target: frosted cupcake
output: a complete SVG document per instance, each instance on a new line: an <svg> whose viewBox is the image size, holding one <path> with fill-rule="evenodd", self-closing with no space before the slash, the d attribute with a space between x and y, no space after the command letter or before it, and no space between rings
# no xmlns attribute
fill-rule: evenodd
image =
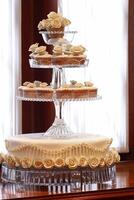
<svg viewBox="0 0 134 200"><path fill-rule="evenodd" d="M36 43L34 44L29 47L29 51L33 52L30 54L30 57L34 59L38 64L43 65L51 65L51 63L52 55L47 52L46 47L47 46L38 46L38 43Z"/></svg>

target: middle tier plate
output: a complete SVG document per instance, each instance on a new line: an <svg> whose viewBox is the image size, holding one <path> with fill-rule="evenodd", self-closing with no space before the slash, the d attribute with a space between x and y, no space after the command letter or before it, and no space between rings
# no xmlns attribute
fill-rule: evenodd
<svg viewBox="0 0 134 200"><path fill-rule="evenodd" d="M81 98L83 97L79 98L81 97L77 98L55 98L54 96L51 98L47 98L43 97L45 98L39 96L37 97L29 97L31 96L27 97L29 96L25 97L20 95L16 97L18 98L16 99L23 101L28 101L43 102L56 102L56 101L60 102L75 101L89 101L98 100L102 99L102 97L98 95L94 97L89 97Z"/></svg>
<svg viewBox="0 0 134 200"><path fill-rule="evenodd" d="M17 96L18 101L19 100L26 101L30 101L45 102L49 102L58 101L62 102L73 101L89 101L98 100L102 99L102 97L98 95L99 96L94 97L80 98L54 98L54 97L50 99L48 98L49 99L45 98L39 97L34 98L30 97Z"/></svg>

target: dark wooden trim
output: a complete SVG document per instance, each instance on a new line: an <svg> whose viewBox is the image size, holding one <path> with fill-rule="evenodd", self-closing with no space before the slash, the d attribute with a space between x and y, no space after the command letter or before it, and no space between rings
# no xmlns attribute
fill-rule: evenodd
<svg viewBox="0 0 134 200"><path fill-rule="evenodd" d="M128 127L129 147L129 152L127 153L121 153L121 160L134 160L134 2L133 0L129 0L128 11Z"/></svg>
<svg viewBox="0 0 134 200"><path fill-rule="evenodd" d="M128 19L129 17L128 26L128 67L128 83L129 101L129 108L128 106L129 116L129 148L130 154L133 155L133 160L134 158L134 2L133 0L129 0L129 12Z"/></svg>
<svg viewBox="0 0 134 200"><path fill-rule="evenodd" d="M134 160L134 152L130 152L128 153L120 153L121 161Z"/></svg>
<svg viewBox="0 0 134 200"><path fill-rule="evenodd" d="M58 196L53 195L50 197L45 198L48 200L53 200L51 199L56 200L107 200L105 199L110 200L112 200L116 198L116 199L121 200L119 199L128 200L133 200L134 196L134 189L132 188L128 188L130 189L120 189L116 191L114 190L109 191L107 190L103 191L105 190L98 192L99 191L93 192L89 192L84 194L82 193L77 193L71 194L65 195L67 194L61 195L63 196L57 195ZM43 200L43 198L41 197L39 197L38 200Z"/></svg>

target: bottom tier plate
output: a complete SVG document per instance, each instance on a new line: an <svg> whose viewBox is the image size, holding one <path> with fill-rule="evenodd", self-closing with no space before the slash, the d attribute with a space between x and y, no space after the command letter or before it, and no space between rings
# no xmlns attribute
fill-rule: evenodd
<svg viewBox="0 0 134 200"><path fill-rule="evenodd" d="M99 184L103 184L108 182L111 181L112 185L115 181L116 173L116 169L115 165L102 167L99 167L95 169L91 169L90 167L80 168L75 169L71 170L67 168L51 169L45 169L41 170L33 169L26 169L18 167L14 168L10 168L4 163L3 162L2 168L2 172L1 177L3 182L7 183L24 184L22 185L47 186L49 187L54 186L65 186L70 185L73 190L81 189L83 185Z"/></svg>

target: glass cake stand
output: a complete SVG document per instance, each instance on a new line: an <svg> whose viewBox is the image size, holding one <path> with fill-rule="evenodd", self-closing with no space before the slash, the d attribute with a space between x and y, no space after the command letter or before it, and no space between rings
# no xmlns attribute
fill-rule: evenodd
<svg viewBox="0 0 134 200"><path fill-rule="evenodd" d="M98 185L102 185L108 182L114 184L115 182L116 168L114 164L110 166L98 167L94 169L90 167L78 167L75 169L70 169L66 167L60 168L44 169L40 169L30 168L28 169L20 167L11 167L4 163L2 165L2 173L1 177L3 182L14 183L18 185L43 186L47 186L50 192L61 187L66 189L69 185L70 190L74 191L81 190L86 191L87 186L94 184ZM101 99L101 96L92 97L84 98L76 98L74 99L70 97L62 99L57 98L56 94L54 91L52 98L48 99L49 98L43 98L39 96L32 98L28 95L27 97L19 95L18 100L26 101L49 102L49 101L54 102L56 113L54 122L50 128L44 133L42 133L42 139L50 138L53 139L57 139L77 137L77 134L72 131L65 122L63 118L63 114L62 110L64 105L67 101L92 101ZM53 69L51 85L54 90L60 87L66 83L65 68L86 67L89 61L87 58L84 64L79 63L71 65L54 65L53 60L51 65L41 65L37 63L34 59L30 59L29 62L31 68L51 68ZM41 34L45 43L54 45L56 44L61 45L70 43L73 39L76 31L68 31L62 32L66 37L70 35L70 39L60 38L50 38L49 36L50 32L40 31L39 33ZM55 32L53 33L50 34L56 34Z"/></svg>
<svg viewBox="0 0 134 200"><path fill-rule="evenodd" d="M29 168L31 169L26 169L19 167L11 168L4 163L2 165L2 172L1 177L3 182L6 183L13 183L19 185L19 184L23 185L36 186L47 186L50 192L51 189L51 191L59 187L69 187L71 191L75 191L79 190L86 191L87 186L94 184L95 185L101 187L103 187L104 184L108 184L112 185L116 184L116 179L115 181L116 173L116 169L115 165L100 167L93 169L89 167L78 168L76 169L61 168L43 169L35 169Z"/></svg>

